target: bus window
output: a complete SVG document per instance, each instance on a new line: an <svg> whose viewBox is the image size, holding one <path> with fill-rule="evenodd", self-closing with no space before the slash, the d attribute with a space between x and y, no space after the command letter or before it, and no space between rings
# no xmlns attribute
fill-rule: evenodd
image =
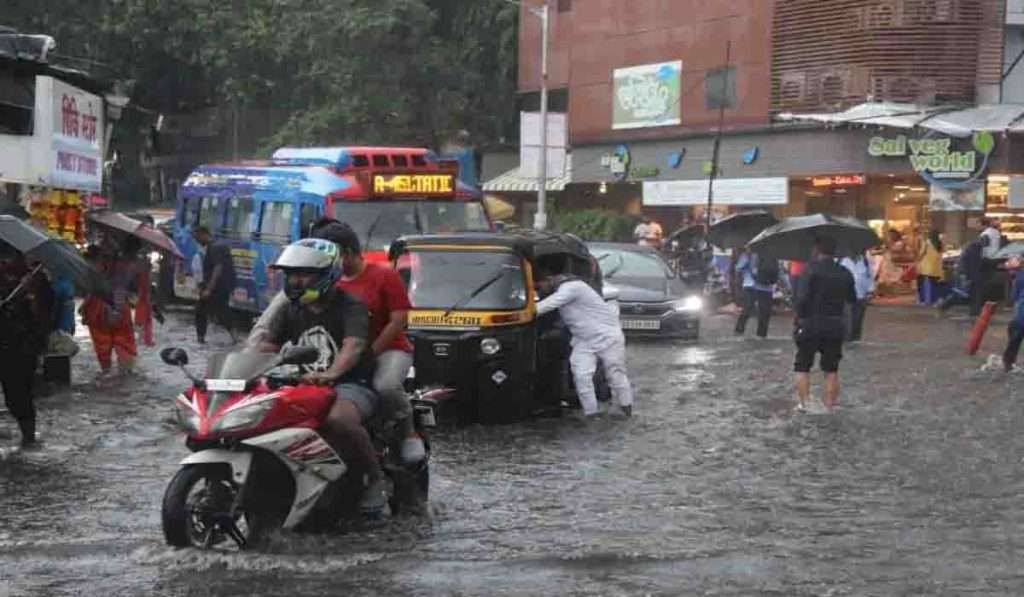
<svg viewBox="0 0 1024 597"><path fill-rule="evenodd" d="M402 155L395 155L392 157L394 164L394 166L399 167L408 167L408 160L406 156Z"/></svg>
<svg viewBox="0 0 1024 597"><path fill-rule="evenodd" d="M291 203L276 202L272 203L265 203L263 209L262 218L259 231L263 240L279 240L285 242L290 241L292 216L293 211Z"/></svg>
<svg viewBox="0 0 1024 597"><path fill-rule="evenodd" d="M386 250L395 239L403 235L415 234L419 232L416 215L416 201L400 201L394 202L376 201L374 202L337 202L333 204L335 218L350 225L356 232L365 250Z"/></svg>
<svg viewBox="0 0 1024 597"><path fill-rule="evenodd" d="M300 228L299 233L300 237L305 237L309 235L312 226L318 218L318 211L317 206L310 204L302 204L300 207Z"/></svg>
<svg viewBox="0 0 1024 597"><path fill-rule="evenodd" d="M373 155L373 162L374 166L379 167L389 167L390 163L388 157L385 155Z"/></svg>
<svg viewBox="0 0 1024 597"><path fill-rule="evenodd" d="M426 166L426 161L422 155L412 155L412 161L414 166Z"/></svg>
<svg viewBox="0 0 1024 597"><path fill-rule="evenodd" d="M182 227L191 227L196 225L199 217L200 199L198 198L183 199L183 207L181 213L181 219L179 223Z"/></svg>
<svg viewBox="0 0 1024 597"><path fill-rule="evenodd" d="M428 233L449 233L459 231L484 231L489 230L489 224L482 204L470 202L449 202L425 201L419 203L419 214L422 231Z"/></svg>
<svg viewBox="0 0 1024 597"><path fill-rule="evenodd" d="M356 167L365 167L369 165L369 161L366 155L361 154L353 155L353 165Z"/></svg>
<svg viewBox="0 0 1024 597"><path fill-rule="evenodd" d="M229 203L227 213L227 222L224 230L233 237L238 238L243 238L248 237L251 231L251 222L253 210L253 201L249 198L232 198Z"/></svg>
<svg viewBox="0 0 1024 597"><path fill-rule="evenodd" d="M220 228L219 214L218 214L221 201L220 197L203 197L200 201L198 220L198 225L206 228L213 233Z"/></svg>

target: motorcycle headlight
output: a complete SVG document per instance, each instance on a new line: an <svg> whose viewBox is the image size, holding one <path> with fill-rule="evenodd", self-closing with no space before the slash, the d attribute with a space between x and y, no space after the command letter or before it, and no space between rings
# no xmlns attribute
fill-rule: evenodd
<svg viewBox="0 0 1024 597"><path fill-rule="evenodd" d="M501 349L501 344L499 340L495 338L486 338L480 341L480 349L483 354L487 356L491 356L498 353Z"/></svg>
<svg viewBox="0 0 1024 597"><path fill-rule="evenodd" d="M160 253L157 251L153 251L149 253L149 260L152 265L156 265L160 260Z"/></svg>
<svg viewBox="0 0 1024 597"><path fill-rule="evenodd" d="M277 396L276 394L261 396L255 396L233 406L219 417L212 425L211 431L223 433L235 431L257 425L272 407Z"/></svg>
<svg viewBox="0 0 1024 597"><path fill-rule="evenodd" d="M200 419L199 414L192 402L183 394L177 396L175 414L178 425L185 431L189 433L198 433L200 425Z"/></svg>
<svg viewBox="0 0 1024 597"><path fill-rule="evenodd" d="M703 310L703 299L698 296L691 296L681 299L675 302L674 307L675 311L692 312L697 312Z"/></svg>

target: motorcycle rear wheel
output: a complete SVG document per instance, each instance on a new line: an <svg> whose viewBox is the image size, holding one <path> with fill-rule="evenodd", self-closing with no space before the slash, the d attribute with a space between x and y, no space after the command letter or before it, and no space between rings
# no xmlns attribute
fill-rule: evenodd
<svg viewBox="0 0 1024 597"><path fill-rule="evenodd" d="M238 538L234 541L241 547L252 547L258 544L269 529L259 521L261 517L248 513L231 517L229 511L239 488L230 479L230 472L225 465L190 465L181 468L172 479L165 493L162 506L162 524L166 543L176 547L194 547L209 549L234 538L230 535L237 530Z"/></svg>

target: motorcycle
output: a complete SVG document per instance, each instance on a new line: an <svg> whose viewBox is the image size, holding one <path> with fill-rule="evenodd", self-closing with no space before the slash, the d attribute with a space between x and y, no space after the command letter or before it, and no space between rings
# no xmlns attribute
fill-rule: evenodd
<svg viewBox="0 0 1024 597"><path fill-rule="evenodd" d="M193 384L175 399L176 420L187 435L186 446L192 451L168 485L162 502L162 527L167 544L178 547L192 546L207 549L232 540L240 549L259 545L276 529L319 530L333 526L346 515L357 511L357 504L364 486L362 476L353 474L320 431L337 396L334 388L306 384L295 376L269 375L277 367L313 364L320 357L317 348L293 346L279 355L251 352L224 353L211 356L204 379L195 378L187 369L188 355L180 348L165 348L160 355L166 364L179 367ZM414 424L427 446L427 458L410 468L400 463L400 438L392 423L376 421L367 426L388 482L388 502L392 515L425 503L429 489L429 439L425 431L434 424L432 401L413 398Z"/></svg>

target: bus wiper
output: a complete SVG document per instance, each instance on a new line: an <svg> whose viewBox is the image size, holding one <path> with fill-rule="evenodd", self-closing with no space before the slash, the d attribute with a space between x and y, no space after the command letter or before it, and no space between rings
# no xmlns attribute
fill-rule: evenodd
<svg viewBox="0 0 1024 597"><path fill-rule="evenodd" d="M495 283L504 277L509 271L516 271L521 268L506 264L501 267L501 271L498 272L479 286L465 298L461 299L446 310L441 318L445 318L452 312L464 306Z"/></svg>
<svg viewBox="0 0 1024 597"><path fill-rule="evenodd" d="M369 247L372 237L373 233L385 214L385 210L382 209L377 215L368 228L363 243L364 247Z"/></svg>

